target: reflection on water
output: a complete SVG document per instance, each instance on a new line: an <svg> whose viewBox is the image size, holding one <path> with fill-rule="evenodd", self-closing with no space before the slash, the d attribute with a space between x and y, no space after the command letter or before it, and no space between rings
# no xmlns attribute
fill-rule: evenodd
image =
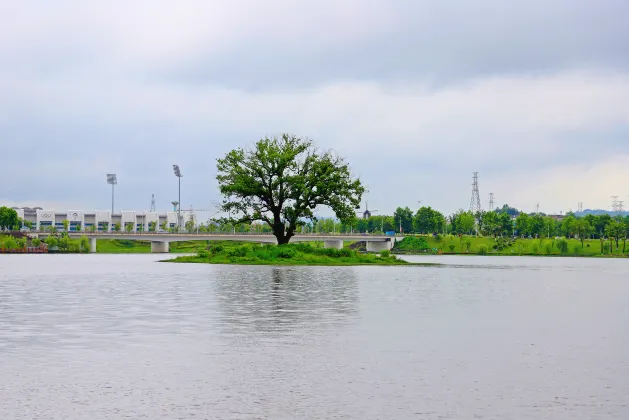
<svg viewBox="0 0 629 420"><path fill-rule="evenodd" d="M225 333L251 334L285 333L297 330L308 330L313 332L319 329L331 328L357 313L358 295L355 275L351 268L334 269L323 267L219 267L215 283L216 298L222 315L221 319Z"/></svg>
<svg viewBox="0 0 629 420"><path fill-rule="evenodd" d="M187 419L466 419L580 420L629 418L629 270L626 260L543 258L470 258L408 257L447 264L440 267L263 267L159 264L149 255L0 255L0 419L22 420Z"/></svg>

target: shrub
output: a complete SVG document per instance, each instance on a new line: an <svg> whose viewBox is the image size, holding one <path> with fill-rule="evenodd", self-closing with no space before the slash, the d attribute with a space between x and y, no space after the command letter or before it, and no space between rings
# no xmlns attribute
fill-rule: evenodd
<svg viewBox="0 0 629 420"><path fill-rule="evenodd" d="M602 253L604 253L605 254L610 252L610 244L607 242L606 241L603 245L602 249Z"/></svg>
<svg viewBox="0 0 629 420"><path fill-rule="evenodd" d="M579 255L581 253L581 249L580 245L575 245L573 248L573 252L575 255Z"/></svg>
<svg viewBox="0 0 629 420"><path fill-rule="evenodd" d="M34 238L31 242L34 247L39 247L41 244L41 240L37 238Z"/></svg>
<svg viewBox="0 0 629 420"><path fill-rule="evenodd" d="M545 247L545 251L547 255L551 255L553 250L553 247L551 243L547 243Z"/></svg>
<svg viewBox="0 0 629 420"><path fill-rule="evenodd" d="M204 259L209 257L209 253L205 250L202 249L197 252L197 257L201 258L205 258Z"/></svg>
<svg viewBox="0 0 629 420"><path fill-rule="evenodd" d="M45 242L48 246L49 248L53 248L58 246L58 241L56 237L54 236L48 236L45 240Z"/></svg>
<svg viewBox="0 0 629 420"><path fill-rule="evenodd" d="M221 245L216 245L211 247L210 246L209 250L212 255L215 255L220 253L224 251L224 247Z"/></svg>
<svg viewBox="0 0 629 420"><path fill-rule="evenodd" d="M561 254L565 254L568 253L568 243L565 239L561 239L556 242L556 246L558 250L559 250Z"/></svg>
<svg viewBox="0 0 629 420"><path fill-rule="evenodd" d="M441 242L443 238L440 234L437 234L435 237L435 239L437 242Z"/></svg>
<svg viewBox="0 0 629 420"><path fill-rule="evenodd" d="M339 250L339 255L346 258L351 257L355 255L355 252L349 249L343 249Z"/></svg>
<svg viewBox="0 0 629 420"><path fill-rule="evenodd" d="M479 255L487 255L488 251L487 246L485 245L479 245L477 253Z"/></svg>
<svg viewBox="0 0 629 420"><path fill-rule="evenodd" d="M80 241L79 239L80 250L83 252L89 252L90 248L89 239L85 236L81 236Z"/></svg>
<svg viewBox="0 0 629 420"><path fill-rule="evenodd" d="M538 245L536 244L534 244L532 248L532 253L534 254L538 254L539 250Z"/></svg>
<svg viewBox="0 0 629 420"><path fill-rule="evenodd" d="M297 251L293 248L288 246L279 246L277 249L276 254L278 258L282 258L287 259L295 257ZM337 251L333 249L327 249L327 251L331 250L333 251Z"/></svg>
<svg viewBox="0 0 629 420"><path fill-rule="evenodd" d="M454 252L455 248L455 245L454 244L450 244L449 247L450 252Z"/></svg>
<svg viewBox="0 0 629 420"><path fill-rule="evenodd" d="M245 245L236 247L232 248L226 250L228 251L225 252L228 257L245 257L249 251L249 247Z"/></svg>
<svg viewBox="0 0 629 420"><path fill-rule="evenodd" d="M391 252L388 250L384 250L380 252L380 256L383 258L387 258L391 256Z"/></svg>

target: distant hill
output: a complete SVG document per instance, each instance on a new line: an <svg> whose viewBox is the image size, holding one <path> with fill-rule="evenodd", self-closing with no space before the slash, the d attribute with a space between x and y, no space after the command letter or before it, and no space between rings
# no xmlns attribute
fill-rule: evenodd
<svg viewBox="0 0 629 420"><path fill-rule="evenodd" d="M574 212L575 216L580 217L590 214L598 216L598 215L607 214L613 217L619 215L623 216L627 216L629 215L629 211L617 212L610 211L602 209L585 209L584 211L580 212Z"/></svg>

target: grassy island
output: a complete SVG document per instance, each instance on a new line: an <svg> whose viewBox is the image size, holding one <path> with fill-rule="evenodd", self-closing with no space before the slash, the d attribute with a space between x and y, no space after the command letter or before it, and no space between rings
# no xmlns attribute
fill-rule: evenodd
<svg viewBox="0 0 629 420"><path fill-rule="evenodd" d="M308 265L331 266L380 265L412 265L407 262L397 258L388 251L384 251L379 254L361 254L354 250L345 248L340 250L317 247L307 244L264 245L250 244L245 244L234 246L226 246L219 244L211 246L207 249L199 251L193 256L181 256L167 262L190 263L261 265Z"/></svg>

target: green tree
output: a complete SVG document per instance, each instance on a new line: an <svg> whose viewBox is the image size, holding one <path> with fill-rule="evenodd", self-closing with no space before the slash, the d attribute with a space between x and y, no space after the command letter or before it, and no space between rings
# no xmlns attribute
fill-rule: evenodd
<svg viewBox="0 0 629 420"><path fill-rule="evenodd" d="M474 228L475 224L475 219L473 214L469 212L461 212L457 217L457 223L456 221L457 229L457 233L464 234L468 234L472 232Z"/></svg>
<svg viewBox="0 0 629 420"><path fill-rule="evenodd" d="M76 230L77 232L81 231L82 227L82 225L80 222L76 224Z"/></svg>
<svg viewBox="0 0 629 420"><path fill-rule="evenodd" d="M90 250L90 246L89 239L85 236L81 236L79 240L80 251L83 252L89 252Z"/></svg>
<svg viewBox="0 0 629 420"><path fill-rule="evenodd" d="M126 222L124 227L126 232L132 232L133 230L133 223L129 222L127 224Z"/></svg>
<svg viewBox="0 0 629 420"><path fill-rule="evenodd" d="M359 208L364 188L359 180L352 177L348 165L343 158L336 156L331 151L321 152L316 149L311 141L287 134L277 137L260 139L251 150L237 149L230 152L223 158L217 160L219 190L225 197L222 206L223 211L235 213L234 223L266 222L272 229L279 245L288 243L298 227L304 224L306 220L314 218L314 210L320 206L328 206L343 223L348 222L355 217L355 209Z"/></svg>
<svg viewBox="0 0 629 420"><path fill-rule="evenodd" d="M14 227L19 225L19 218L17 212L13 209L8 207L2 206L4 207L0 207L0 230L4 229L9 230L14 228Z"/></svg>
<svg viewBox="0 0 629 420"><path fill-rule="evenodd" d="M564 219L561 225L561 230L563 235L568 238L572 237L575 233L575 227L576 219L574 216L570 215Z"/></svg>
<svg viewBox="0 0 629 420"><path fill-rule="evenodd" d="M58 246L59 250L64 251L68 251L70 246L70 241L68 236L61 236L58 241Z"/></svg>
<svg viewBox="0 0 629 420"><path fill-rule="evenodd" d="M63 226L63 231L67 232L69 228L69 221L66 219L65 218L62 222Z"/></svg>
<svg viewBox="0 0 629 420"><path fill-rule="evenodd" d="M541 236L544 236L549 238L554 236L556 231L556 223L554 219L550 217L544 217L543 219L543 223L541 232Z"/></svg>
<svg viewBox="0 0 629 420"><path fill-rule="evenodd" d="M162 231L167 231L167 227L168 227L167 221L166 220L162 222L160 227Z"/></svg>
<svg viewBox="0 0 629 420"><path fill-rule="evenodd" d="M56 236L50 235L45 240L46 245L47 243L49 250L58 246L58 240Z"/></svg>
<svg viewBox="0 0 629 420"><path fill-rule="evenodd" d="M503 235L511 235L513 232L513 222L511 218L511 215L505 212L500 212L498 218L499 219L500 233Z"/></svg>
<svg viewBox="0 0 629 420"><path fill-rule="evenodd" d="M89 229L90 232L96 232L97 228L98 227L94 224L90 226Z"/></svg>
<svg viewBox="0 0 629 420"><path fill-rule="evenodd" d="M398 207L395 211L393 215L395 226L395 230L401 233L411 233L413 230L413 214L409 207ZM401 227L401 232L399 231Z"/></svg>
<svg viewBox="0 0 629 420"><path fill-rule="evenodd" d="M193 220L191 219L186 222L184 227L188 233L193 233L195 230L195 225Z"/></svg>
<svg viewBox="0 0 629 420"><path fill-rule="evenodd" d="M515 222L515 226L518 236L524 237L530 235L531 218L528 214L524 213L520 213L517 217Z"/></svg>
<svg viewBox="0 0 629 420"><path fill-rule="evenodd" d="M619 241L622 237L626 235L626 227L623 220L617 219L613 219L607 224L605 232L610 239L610 242L613 238L617 250L619 247Z"/></svg>
<svg viewBox="0 0 629 420"><path fill-rule="evenodd" d="M156 231L157 223L156 221L152 221L150 222L149 223L149 231L154 232Z"/></svg>
<svg viewBox="0 0 629 420"><path fill-rule="evenodd" d="M115 223L117 224L114 224L113 230L117 232L119 232L121 229L121 225L119 223Z"/></svg>
<svg viewBox="0 0 629 420"><path fill-rule="evenodd" d="M574 230L581 242L581 248L585 247L584 246L584 239L589 236L593 229L593 228L588 222L585 218L577 218L574 223Z"/></svg>
<svg viewBox="0 0 629 420"><path fill-rule="evenodd" d="M496 237L500 231L500 213L491 211L489 212L485 212L483 216L483 233L491 236Z"/></svg>

